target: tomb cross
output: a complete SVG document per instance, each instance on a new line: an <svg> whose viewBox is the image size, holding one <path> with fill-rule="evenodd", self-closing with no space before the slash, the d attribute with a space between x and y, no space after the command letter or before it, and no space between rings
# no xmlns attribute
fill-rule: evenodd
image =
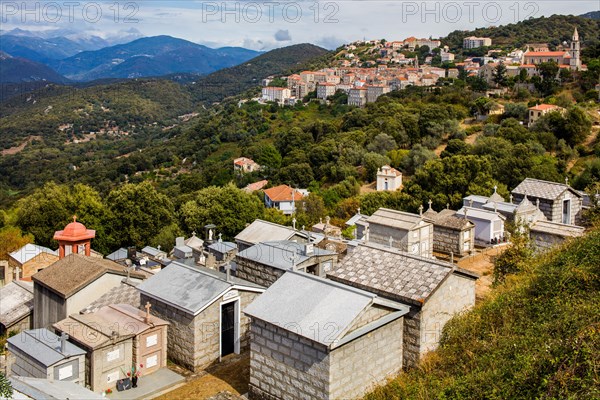
<svg viewBox="0 0 600 400"><path fill-rule="evenodd" d="M357 210L357 214L361 215L360 214L360 206Z"/></svg>
<svg viewBox="0 0 600 400"><path fill-rule="evenodd" d="M449 203L447 203L446 206L447 209L449 209Z"/></svg>
<svg viewBox="0 0 600 400"><path fill-rule="evenodd" d="M510 194L509 199L509 200L512 205L513 200L513 196L514 195Z"/></svg>
<svg viewBox="0 0 600 400"><path fill-rule="evenodd" d="M161 245L158 245L157 248L159 250L161 250Z"/></svg>
<svg viewBox="0 0 600 400"><path fill-rule="evenodd" d="M536 207L539 208L540 202L539 198L537 198L536 201Z"/></svg>
<svg viewBox="0 0 600 400"><path fill-rule="evenodd" d="M194 230L192 233L192 236L196 236L196 232Z"/></svg>
<svg viewBox="0 0 600 400"><path fill-rule="evenodd" d="M17 266L15 269L16 278L17 282L19 279L19 275L21 270L20 267Z"/></svg>
<svg viewBox="0 0 600 400"><path fill-rule="evenodd" d="M568 177L565 177L565 184L568 185L569 185L569 181Z"/></svg>
<svg viewBox="0 0 600 400"><path fill-rule="evenodd" d="M419 212L422 217L424 207L422 206L424 205L420 205L419 208Z"/></svg>
<svg viewBox="0 0 600 400"><path fill-rule="evenodd" d="M430 209L432 209L432 201L430 198L428 202L429 208Z"/></svg>
<svg viewBox="0 0 600 400"><path fill-rule="evenodd" d="M292 219L292 225L294 230L296 230L296 223L297 221L295 217Z"/></svg>
<svg viewBox="0 0 600 400"><path fill-rule="evenodd" d="M494 188L494 193L498 192L497 191L497 187L498 188L496 184L493 188Z"/></svg>
<svg viewBox="0 0 600 400"><path fill-rule="evenodd" d="M221 242L222 242L222 233L219 233L218 236L219 237L218 241Z"/></svg>
<svg viewBox="0 0 600 400"><path fill-rule="evenodd" d="M74 214L73 216L72 219L73 217L73 222L76 222L77 218L76 214L75 216Z"/></svg>
<svg viewBox="0 0 600 400"><path fill-rule="evenodd" d="M467 219L467 210L468 209L464 208L464 219Z"/></svg>
<svg viewBox="0 0 600 400"><path fill-rule="evenodd" d="M394 240L392 236L390 236L388 240L389 240L389 245L391 249L393 246L393 242Z"/></svg>

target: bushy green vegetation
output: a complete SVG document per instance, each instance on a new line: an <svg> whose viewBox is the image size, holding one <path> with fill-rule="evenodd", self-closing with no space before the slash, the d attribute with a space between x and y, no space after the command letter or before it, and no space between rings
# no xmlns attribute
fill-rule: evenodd
<svg viewBox="0 0 600 400"><path fill-rule="evenodd" d="M596 230L566 246L537 259L521 272L508 278L506 283L495 289L490 296L471 311L452 320L445 327L439 349L427 356L418 368L402 374L388 384L367 396L367 400L390 399L589 399L600 398L600 231Z"/></svg>

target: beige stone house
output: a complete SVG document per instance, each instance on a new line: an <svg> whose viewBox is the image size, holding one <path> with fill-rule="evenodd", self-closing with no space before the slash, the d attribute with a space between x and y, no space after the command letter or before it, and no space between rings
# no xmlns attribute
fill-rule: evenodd
<svg viewBox="0 0 600 400"><path fill-rule="evenodd" d="M168 354L170 359L193 371L203 370L230 354L243 352L248 347L248 329L249 319L240 312L265 290L262 287L218 271L202 267L191 267L174 261L167 267L138 286L142 304L150 303L152 307L151 312L170 323L168 334Z"/></svg>
<svg viewBox="0 0 600 400"><path fill-rule="evenodd" d="M520 203L526 196L531 201L539 205L539 209L543 212L548 221L571 225L577 225L580 220L584 195L567 184L540 180L531 178L527 178L512 190L512 195L516 203Z"/></svg>
<svg viewBox="0 0 600 400"><path fill-rule="evenodd" d="M143 365L142 371L145 376L151 374L161 368L166 367L167 355L167 332L168 322L128 305L122 304L106 306L101 308L95 312L84 314L73 314L67 318L54 324L56 331L69 335L69 340L86 350L86 382L95 392L115 387L118 380L126 377L126 373L131 371L132 366Z"/></svg>
<svg viewBox="0 0 600 400"><path fill-rule="evenodd" d="M28 244L9 254L8 263L8 268L5 268L4 283L7 284L14 280L30 280L32 275L51 265L59 259L58 252L45 247L33 244Z"/></svg>
<svg viewBox="0 0 600 400"><path fill-rule="evenodd" d="M470 254L474 250L475 230L475 225L467 219L458 217L454 210L446 209L436 212L432 207L430 202L428 210L423 213L424 220L433 223L433 251L445 254L452 254L458 256L462 256Z"/></svg>
<svg viewBox="0 0 600 400"><path fill-rule="evenodd" d="M390 246L412 254L424 257L431 257L433 250L433 235L434 231L432 223L427 221L420 215L384 208L380 208L374 214L367 218L356 222L357 230L357 238L368 243L373 243Z"/></svg>
<svg viewBox="0 0 600 400"><path fill-rule="evenodd" d="M402 367L403 339L403 318L409 310L408 306L381 298L371 293L305 273L292 271L285 274L248 307L244 311L251 319L251 338L249 395L251 399L343 399L360 398L375 386L398 373Z"/></svg>
<svg viewBox="0 0 600 400"><path fill-rule="evenodd" d="M333 272L326 274L329 279L371 292L390 300L410 305L410 313L405 316L404 325L404 342L403 357L405 366L414 366L424 354L437 348L444 325L454 315L473 307L475 303L475 283L478 278L476 274L461 269L452 264L436 260L416 256L387 247L371 244L360 245L344 258Z"/></svg>

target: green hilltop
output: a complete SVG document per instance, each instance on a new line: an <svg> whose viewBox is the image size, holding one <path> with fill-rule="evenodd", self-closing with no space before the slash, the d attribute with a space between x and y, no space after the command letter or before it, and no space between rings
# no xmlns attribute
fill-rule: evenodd
<svg viewBox="0 0 600 400"><path fill-rule="evenodd" d="M536 259L527 270L511 277L473 310L451 320L444 329L440 347L423 361L420 367L401 375L386 385L367 396L367 400L392 399L600 399L600 231L596 229L587 235Z"/></svg>

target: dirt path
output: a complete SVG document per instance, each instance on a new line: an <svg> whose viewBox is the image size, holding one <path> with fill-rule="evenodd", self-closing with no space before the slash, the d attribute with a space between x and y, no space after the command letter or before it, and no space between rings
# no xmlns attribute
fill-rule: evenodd
<svg viewBox="0 0 600 400"><path fill-rule="evenodd" d="M199 399L207 399L227 391L235 397L247 393L248 389L249 368L249 358L247 354L243 356L236 356L210 369L205 373L194 375L188 373L188 382L183 386L175 390L157 398L161 400ZM177 373L183 373L178 370Z"/></svg>
<svg viewBox="0 0 600 400"><path fill-rule="evenodd" d="M2 150L0 153L2 155L13 155L18 153L25 149L25 148L31 141L36 140L40 140L42 136L29 136L24 142L17 146Z"/></svg>
<svg viewBox="0 0 600 400"><path fill-rule="evenodd" d="M490 292L493 281L493 266L492 257L499 255L507 248L507 244L503 246L487 249L473 256L467 257L462 259L457 263L459 267L476 273L480 275L480 279L477 280L476 287L476 297L477 301L481 301Z"/></svg>

